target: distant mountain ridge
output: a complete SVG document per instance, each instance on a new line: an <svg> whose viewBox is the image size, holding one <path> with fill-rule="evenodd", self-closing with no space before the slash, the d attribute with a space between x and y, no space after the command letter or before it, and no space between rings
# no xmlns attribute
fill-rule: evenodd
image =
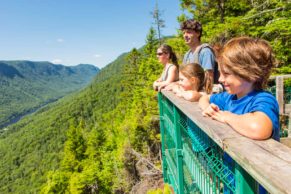
<svg viewBox="0 0 291 194"><path fill-rule="evenodd" d="M93 65L87 64L80 64L76 66L66 66L59 64L53 64L49 62L42 62L22 61L0 61L0 75L11 77L9 70L13 71L11 70L18 71L18 75L26 76L30 77L32 75L41 75L45 76L48 75L68 75L80 73L86 73L93 74L95 75L99 70L99 68ZM15 72L10 72L13 73Z"/></svg>
<svg viewBox="0 0 291 194"><path fill-rule="evenodd" d="M0 76L4 76L7 77L12 78L16 76L23 77L19 72L18 70L11 66L10 66L7 64L0 62Z"/></svg>
<svg viewBox="0 0 291 194"><path fill-rule="evenodd" d="M98 67L88 64L80 64L76 66L66 66L58 64L58 65L43 61L44 62L24 61L0 61L0 128L4 127L4 124L27 112L48 102L52 101L72 92L80 89L89 83L92 79L100 70Z"/></svg>

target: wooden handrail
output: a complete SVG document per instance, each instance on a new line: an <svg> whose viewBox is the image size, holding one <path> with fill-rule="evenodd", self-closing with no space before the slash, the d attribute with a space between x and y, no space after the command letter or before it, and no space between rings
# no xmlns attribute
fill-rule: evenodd
<svg viewBox="0 0 291 194"><path fill-rule="evenodd" d="M281 78L286 79L291 78L291 74L285 74L287 75L283 75L269 76L271 77L268 79L272 80L277 78L275 77L283 77Z"/></svg>
<svg viewBox="0 0 291 194"><path fill-rule="evenodd" d="M211 138L215 142L226 152L258 182L271 193L291 193L290 185L291 181L291 149L284 145L272 139L262 141L258 141L247 138L239 134L227 125L202 116L200 109L197 102L192 102L186 101L176 96L172 92L166 91L162 91L162 94L166 97L179 109Z"/></svg>

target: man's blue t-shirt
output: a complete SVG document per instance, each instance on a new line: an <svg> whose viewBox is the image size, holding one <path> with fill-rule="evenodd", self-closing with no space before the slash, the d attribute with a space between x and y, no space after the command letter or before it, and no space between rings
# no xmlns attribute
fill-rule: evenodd
<svg viewBox="0 0 291 194"><path fill-rule="evenodd" d="M206 47L207 48L204 48L200 51L198 59L199 63L204 70L213 70L214 68L215 62L215 58L214 54L211 49ZM191 63L195 63L194 51L193 53L190 49L184 56L183 63L185 65Z"/></svg>
<svg viewBox="0 0 291 194"><path fill-rule="evenodd" d="M262 90L260 91L253 91L241 98L237 99L236 95L231 95L226 92L210 95L210 102L215 104L221 109L219 110L228 111L239 115L247 113L256 112L258 111L265 113L269 117L272 122L273 127L272 134L272 138L279 141L279 108L278 103L275 98L271 93Z"/></svg>

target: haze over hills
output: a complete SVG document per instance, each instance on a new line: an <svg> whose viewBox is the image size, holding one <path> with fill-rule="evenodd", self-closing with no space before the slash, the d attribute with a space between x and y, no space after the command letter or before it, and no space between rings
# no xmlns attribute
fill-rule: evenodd
<svg viewBox="0 0 291 194"><path fill-rule="evenodd" d="M49 62L16 61L0 61L0 124L0 128L8 124L22 115L32 110L49 102L54 101L59 98L76 90L80 89L90 82L93 77L99 72L99 68L88 64L82 64L75 66L56 65Z"/></svg>

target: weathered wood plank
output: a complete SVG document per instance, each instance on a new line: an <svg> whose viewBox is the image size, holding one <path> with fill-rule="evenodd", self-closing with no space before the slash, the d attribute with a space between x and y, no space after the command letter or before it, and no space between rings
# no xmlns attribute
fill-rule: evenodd
<svg viewBox="0 0 291 194"><path fill-rule="evenodd" d="M279 113L282 114L284 113L284 80L282 76L277 76L276 79L276 98L278 102L279 106Z"/></svg>
<svg viewBox="0 0 291 194"><path fill-rule="evenodd" d="M291 138L289 137L285 137L287 138L280 138L280 142L290 148L291 148Z"/></svg>
<svg viewBox="0 0 291 194"><path fill-rule="evenodd" d="M241 138L232 139L228 139L224 141L225 145L225 151L239 164L255 179L262 185L271 193L291 193L290 185L291 181L291 149L271 139L264 141L260 142L241 137ZM285 157L281 153L279 154L275 153L281 149L286 150Z"/></svg>
<svg viewBox="0 0 291 194"><path fill-rule="evenodd" d="M284 113L287 114L291 113L291 104L285 104L284 107Z"/></svg>
<svg viewBox="0 0 291 194"><path fill-rule="evenodd" d="M256 141L242 136L229 127L229 126L202 116L201 111L198 106L199 103L189 102L177 97L171 92L165 91L161 92L172 102L189 118L209 136L255 179L267 189L270 193L291 193L291 149L284 145L271 139L263 141Z"/></svg>
<svg viewBox="0 0 291 194"><path fill-rule="evenodd" d="M278 75L284 78L285 79L291 78L291 74L288 74L284 75ZM268 79L272 80L277 78L275 77L279 77L277 76L272 76Z"/></svg>

